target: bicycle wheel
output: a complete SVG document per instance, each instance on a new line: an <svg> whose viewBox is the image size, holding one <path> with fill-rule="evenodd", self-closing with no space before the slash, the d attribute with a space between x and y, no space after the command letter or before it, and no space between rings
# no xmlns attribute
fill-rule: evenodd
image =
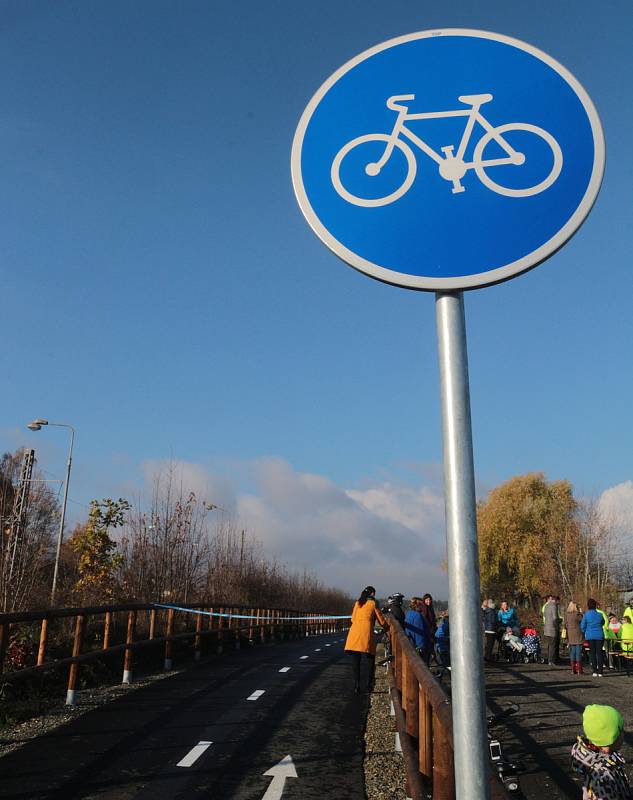
<svg viewBox="0 0 633 800"><path fill-rule="evenodd" d="M398 175L395 180L396 188L379 197L360 197L351 193L343 184L340 177L341 165L346 156L358 148L363 148L367 150L367 160L359 159L363 164L362 171L358 169L358 177L365 181L368 176L375 179L391 161L391 155L387 163L379 170L377 164L385 149L364 148L365 145L378 142L388 143L393 141L392 137L386 134L377 133L362 136L352 140L343 146L334 158L331 169L331 179L334 186L339 195L352 204L367 207L377 207L387 205L396 201L406 193L415 179L417 164L414 154L406 144L398 139L393 142L406 158L407 168L406 174L401 182ZM386 181L383 175L382 187L395 177L390 174Z"/></svg>
<svg viewBox="0 0 633 800"><path fill-rule="evenodd" d="M527 197L535 195L550 187L556 180L561 172L563 161L562 151L557 141L550 133L539 127L525 123L508 123L500 126L489 131L480 139L475 148L473 158L475 171L479 179L486 187L499 194L512 197ZM486 168L492 167L498 171L500 166L505 166L507 164L486 166L483 154L485 147L493 140L502 139L506 144L503 134L520 131L536 135L546 142L551 152L553 161L551 169L546 177L535 185L524 188L510 188L492 180L486 172ZM508 167L518 167L529 162L522 153L516 153L524 159L515 163L507 162Z"/></svg>

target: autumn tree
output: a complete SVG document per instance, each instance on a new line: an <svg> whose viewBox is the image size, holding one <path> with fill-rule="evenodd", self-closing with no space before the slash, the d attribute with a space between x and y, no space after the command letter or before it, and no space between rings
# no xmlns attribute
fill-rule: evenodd
<svg viewBox="0 0 633 800"><path fill-rule="evenodd" d="M184 485L175 465L171 465L155 476L149 508L144 510L140 501L128 517L121 541L121 551L125 559L118 575L121 598L146 602L165 602L175 599L188 603L199 597L206 580L210 547L210 530L207 520L213 506L202 499Z"/></svg>
<svg viewBox="0 0 633 800"><path fill-rule="evenodd" d="M580 535L576 517L577 505L573 495L572 485L567 481L548 481L542 473L532 473L515 477L491 491L486 500L479 502L477 512L480 549L480 564L482 585L487 593L499 596L504 595L532 602L549 591L562 590L559 561L560 551L576 549Z"/></svg>
<svg viewBox="0 0 633 800"><path fill-rule="evenodd" d="M123 525L126 513L130 507L129 503L123 499L116 501L108 498L101 501L91 500L88 520L84 525L80 525L75 529L68 545L77 557L76 567L78 576L74 589L84 602L94 600L110 600L114 592L114 576L122 561L122 555L117 552L117 543L110 537L110 531Z"/></svg>
<svg viewBox="0 0 633 800"><path fill-rule="evenodd" d="M584 498L579 501L577 517L580 534L578 550L573 553L567 572L569 578L566 582L575 596L582 598L593 597L601 601L604 608L617 608L619 601L620 576L617 570L619 564L618 551L619 542L617 532L612 520L600 510L598 502L593 498Z"/></svg>
<svg viewBox="0 0 633 800"><path fill-rule="evenodd" d="M155 477L149 507L145 511L140 500L127 517L120 543L120 550L123 560L117 572L117 599L144 602L190 602L214 601L257 606L272 605L309 610L323 610L335 613L348 613L354 602L343 592L323 586L315 576L306 571L294 572L270 553L266 553L262 543L249 531L240 526L224 512L217 514L214 502L198 496L183 482L176 465L170 465Z"/></svg>
<svg viewBox="0 0 633 800"><path fill-rule="evenodd" d="M608 521L600 514L595 500L574 498L572 485L567 481L548 481L541 472L513 478L492 490L486 499L478 503L477 511L480 551L481 586L487 594L512 598L517 601L526 600L533 605L548 592L583 603L591 595L607 605L616 594L612 567L613 563L614 533Z"/></svg>

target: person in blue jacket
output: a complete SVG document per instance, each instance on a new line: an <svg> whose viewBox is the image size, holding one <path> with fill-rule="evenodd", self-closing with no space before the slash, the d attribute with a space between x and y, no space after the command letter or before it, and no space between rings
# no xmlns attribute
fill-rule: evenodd
<svg viewBox="0 0 633 800"><path fill-rule="evenodd" d="M580 623L580 628L589 645L591 662L593 669L593 677L602 677L603 671L604 618L602 613L597 610L597 602L590 597L587 601L587 610L584 614Z"/></svg>
<svg viewBox="0 0 633 800"><path fill-rule="evenodd" d="M450 637L449 616L448 611L444 611L441 616L439 625L435 634L436 656L440 667L450 667Z"/></svg>
<svg viewBox="0 0 633 800"><path fill-rule="evenodd" d="M417 597L411 597L410 606L405 615L404 626L404 631L421 657L428 665L432 651L432 636L430 628L426 620L420 611L421 599Z"/></svg>
<svg viewBox="0 0 633 800"><path fill-rule="evenodd" d="M514 635L518 636L520 633L520 626L515 607L510 608L507 601L503 601L497 614L499 623L504 629L511 628Z"/></svg>

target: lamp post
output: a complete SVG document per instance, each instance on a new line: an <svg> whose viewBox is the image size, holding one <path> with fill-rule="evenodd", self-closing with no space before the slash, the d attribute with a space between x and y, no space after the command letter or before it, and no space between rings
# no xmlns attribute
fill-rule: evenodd
<svg viewBox="0 0 633 800"><path fill-rule="evenodd" d="M54 423L43 419L37 418L26 426L33 431L38 431L44 426L49 426L64 427L69 429L71 434L67 465L64 493L60 523L56 549L53 578L52 582L50 604L54 606L60 558L64 527L69 482L72 460L72 455L75 431L71 425L60 423Z"/></svg>

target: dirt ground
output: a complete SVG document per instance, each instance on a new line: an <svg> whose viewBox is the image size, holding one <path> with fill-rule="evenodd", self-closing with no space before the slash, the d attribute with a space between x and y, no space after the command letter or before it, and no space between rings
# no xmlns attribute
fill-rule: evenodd
<svg viewBox="0 0 633 800"><path fill-rule="evenodd" d="M486 667L487 702L494 713L499 713L515 702L520 709L494 728L495 735L501 742L506 756L513 761L522 762L523 768L519 774L522 793L527 800L579 800L582 791L571 770L570 749L577 735L582 733L582 713L585 706L591 703L609 704L618 708L624 716L627 732L621 753L628 762L633 761L633 675L607 670L603 678L593 678L590 672L580 676L572 675L568 666L552 666L537 664L499 664ZM633 771L629 768L629 777L633 779Z"/></svg>

